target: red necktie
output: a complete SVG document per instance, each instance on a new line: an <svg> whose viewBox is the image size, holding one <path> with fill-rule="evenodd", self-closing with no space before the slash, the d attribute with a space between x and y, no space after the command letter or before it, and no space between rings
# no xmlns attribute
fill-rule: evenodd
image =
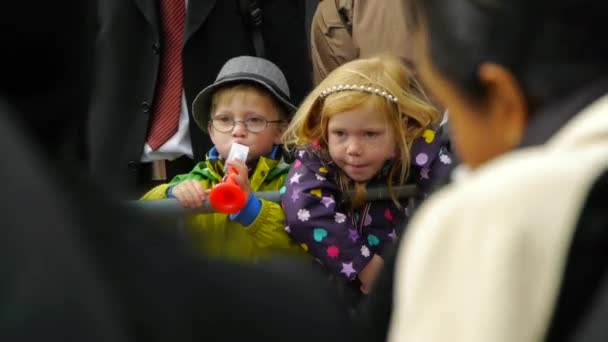
<svg viewBox="0 0 608 342"><path fill-rule="evenodd" d="M160 0L161 44L159 77L157 87L152 118L149 128L147 141L153 151L162 145L177 132L181 108L181 99L183 86L182 63L181 55L185 22L185 7L184 0Z"/></svg>

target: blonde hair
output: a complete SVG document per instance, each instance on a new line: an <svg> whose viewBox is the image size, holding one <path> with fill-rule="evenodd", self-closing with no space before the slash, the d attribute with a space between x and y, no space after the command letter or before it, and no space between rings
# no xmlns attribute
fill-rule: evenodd
<svg viewBox="0 0 608 342"><path fill-rule="evenodd" d="M212 95L209 118L209 120L220 103L224 103L232 101L236 96L245 96L246 94L253 93L258 96L268 99L273 105L273 107L279 116L279 119L286 120L288 116L283 106L265 89L252 83L238 83L226 86L217 89Z"/></svg>
<svg viewBox="0 0 608 342"><path fill-rule="evenodd" d="M384 55L370 58L354 60L339 67L332 72L309 94L300 106L283 136L283 141L287 148L306 145L318 140L323 150L327 151L327 125L333 115L347 111L369 104L379 113L384 114L396 140L397 154L394 162L391 166L387 180L389 192L395 204L400 205L392 188L395 178L399 186L404 184L409 170L410 158L410 149L414 140L420 136L426 128L440 120L439 111L430 104L423 90L409 69L396 57ZM345 85L355 85L387 92L383 95L373 92L349 89L337 91L330 91L328 95L326 90ZM365 200L365 187L357 186L352 205ZM346 175L341 174L338 180L340 184L348 184ZM397 101L393 101L388 95L392 95ZM349 189L346 185L343 190Z"/></svg>

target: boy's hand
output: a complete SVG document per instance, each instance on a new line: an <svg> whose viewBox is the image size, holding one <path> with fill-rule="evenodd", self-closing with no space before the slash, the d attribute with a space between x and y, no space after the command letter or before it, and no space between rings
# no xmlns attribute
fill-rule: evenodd
<svg viewBox="0 0 608 342"><path fill-rule="evenodd" d="M193 208L202 206L208 194L208 190L205 190L201 182L194 180L185 180L174 186L172 191L173 195L184 207Z"/></svg>
<svg viewBox="0 0 608 342"><path fill-rule="evenodd" d="M237 172L237 174L230 175L237 183L244 192L245 194L245 198L248 199L251 192L250 182L248 173L248 169L245 162L238 160L234 160L227 163L229 166L234 168Z"/></svg>

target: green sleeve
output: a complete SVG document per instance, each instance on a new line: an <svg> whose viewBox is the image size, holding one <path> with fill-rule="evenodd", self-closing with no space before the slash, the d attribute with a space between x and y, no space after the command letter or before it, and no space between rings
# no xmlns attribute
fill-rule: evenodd
<svg viewBox="0 0 608 342"><path fill-rule="evenodd" d="M168 184L162 184L157 186L150 190L139 199L142 200L153 200L166 199L167 197L166 195L167 189L172 185Z"/></svg>
<svg viewBox="0 0 608 342"><path fill-rule="evenodd" d="M210 178L209 171L206 166L206 162L199 162L193 169L192 171L188 173L175 176L169 183L162 184L157 186L150 190L139 199L144 200L152 200L165 199L167 198L166 193L169 187L177 184L185 180L195 180L202 181Z"/></svg>
<svg viewBox="0 0 608 342"><path fill-rule="evenodd" d="M179 183L183 181L192 179L201 181L202 180L210 178L210 172L207 167L206 162L205 161L197 163L191 172L175 176L168 184L173 185Z"/></svg>

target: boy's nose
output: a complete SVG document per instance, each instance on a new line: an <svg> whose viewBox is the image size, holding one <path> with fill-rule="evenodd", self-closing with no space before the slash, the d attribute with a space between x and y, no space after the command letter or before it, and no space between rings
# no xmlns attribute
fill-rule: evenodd
<svg viewBox="0 0 608 342"><path fill-rule="evenodd" d="M232 130L232 135L235 136L242 136L246 135L247 131L247 128L245 122L241 121L235 121L234 124L234 126Z"/></svg>

